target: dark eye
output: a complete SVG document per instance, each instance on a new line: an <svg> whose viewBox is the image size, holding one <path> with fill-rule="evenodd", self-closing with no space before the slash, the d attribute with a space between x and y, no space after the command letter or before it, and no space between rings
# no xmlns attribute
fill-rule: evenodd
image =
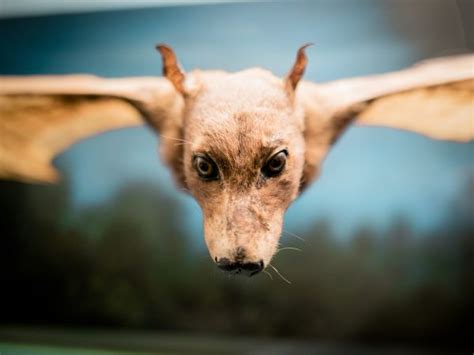
<svg viewBox="0 0 474 355"><path fill-rule="evenodd" d="M204 180L216 180L218 177L218 169L215 163L210 158L200 155L196 155L193 160L193 165L199 176Z"/></svg>
<svg viewBox="0 0 474 355"><path fill-rule="evenodd" d="M265 176L270 177L276 176L282 172L285 166L288 153L286 150L282 150L271 157L263 168L262 171Z"/></svg>

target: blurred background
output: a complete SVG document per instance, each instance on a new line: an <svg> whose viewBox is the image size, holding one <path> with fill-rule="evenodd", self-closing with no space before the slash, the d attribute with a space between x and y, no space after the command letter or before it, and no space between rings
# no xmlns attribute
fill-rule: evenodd
<svg viewBox="0 0 474 355"><path fill-rule="evenodd" d="M200 211L197 203L174 187L171 177L157 157L157 137L146 127L111 132L79 142L54 160L64 177L59 184L45 187L0 180L0 354L99 354L111 352L188 353L328 354L435 353L472 352L474 333L474 205L474 143L458 144L431 140L415 134L380 128L350 128L327 157L321 178L290 207L286 217L282 244L303 250L283 250L272 262L292 284L287 284L277 275L262 274L249 279L229 277L215 268L204 245ZM185 68L237 70L260 65L281 76L289 70L298 47L307 41L316 43L308 52L309 64L305 79L321 82L400 69L422 59L472 51L474 46L474 2L467 0L403 0L239 2L235 1L112 1L0 0L0 75L88 73L109 77L161 75L161 61L153 46L159 41L172 45Z"/></svg>

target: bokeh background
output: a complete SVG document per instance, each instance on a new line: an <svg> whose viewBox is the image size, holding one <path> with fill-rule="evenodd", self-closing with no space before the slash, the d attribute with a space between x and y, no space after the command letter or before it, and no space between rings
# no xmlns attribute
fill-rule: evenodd
<svg viewBox="0 0 474 355"><path fill-rule="evenodd" d="M286 217L282 244L303 250L284 250L275 257L274 264L291 283L263 274L250 279L228 277L215 268L204 246L200 210L194 201L174 187L171 177L157 157L158 138L148 127L114 131L82 141L58 156L55 162L64 179L52 187L0 181L0 353L57 350L25 344L36 344L167 353L381 353L403 348L403 352L448 352L472 349L474 333L474 221L474 143L458 144L431 140L414 134L380 128L351 127L328 155L321 178L290 207ZM161 75L161 61L153 46L159 41L173 45L185 69L222 69L233 71L260 65L281 76L288 71L300 44L313 41L316 45L308 50L309 64L305 79L321 82L400 69L422 59L472 51L474 47L474 2L467 0L403 0L239 2L188 5L148 1L135 3L118 1L63 3L59 9L53 1L3 0L0 4L0 75L88 73L109 77Z"/></svg>

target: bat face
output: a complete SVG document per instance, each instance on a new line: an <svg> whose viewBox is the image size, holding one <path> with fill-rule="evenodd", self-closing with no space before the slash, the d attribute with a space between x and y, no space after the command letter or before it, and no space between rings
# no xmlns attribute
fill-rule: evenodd
<svg viewBox="0 0 474 355"><path fill-rule="evenodd" d="M277 250L285 211L301 190L316 178L323 160L335 140L356 117L369 124L380 124L410 130L436 138L466 142L473 139L472 120L472 55L439 59L403 71L367 78L357 78L319 85L307 82L299 84L307 62L303 46L298 50L294 66L283 80L260 68L233 73L207 71L184 74L171 48L159 44L163 60L163 72L167 80L154 78L102 79L88 76L1 78L0 93L2 117L0 131L7 138L0 148L0 176L27 181L53 182L57 175L51 163L53 156L75 141L106 130L136 125L144 118L160 134L160 155L172 172L178 185L185 188L196 198L204 213L205 240L212 258L223 270L252 275L266 267Z"/></svg>
<svg viewBox="0 0 474 355"><path fill-rule="evenodd" d="M282 80L263 70L254 69L237 73L216 75L211 78L201 78L200 89L196 95L186 101L186 114L184 118L184 173L186 185L203 210L205 239L210 255L220 268L237 273L255 274L268 265L277 248L282 226L284 212L292 201L297 197L304 164L303 116L293 105Z"/></svg>
<svg viewBox="0 0 474 355"><path fill-rule="evenodd" d="M296 67L285 80L276 77L269 72L261 69L251 69L235 73L215 72L194 72L184 76L171 49L165 46L157 46L163 57L165 75L173 84L176 90L183 95L184 103L179 149L173 148L177 143L165 139L163 149L166 161L180 163L171 165L176 176L195 198L203 210L205 240L211 257L220 268L230 272L252 276L268 266L277 249L285 211L298 194L305 164L304 121L303 110L298 107L294 99L294 90L304 70L305 59L300 49Z"/></svg>

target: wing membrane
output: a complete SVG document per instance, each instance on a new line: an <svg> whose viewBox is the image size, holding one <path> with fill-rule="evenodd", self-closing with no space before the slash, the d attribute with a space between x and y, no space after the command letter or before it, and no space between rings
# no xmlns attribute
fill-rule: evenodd
<svg viewBox="0 0 474 355"><path fill-rule="evenodd" d="M357 124L379 126L383 126L415 132L435 139L467 142L474 139L474 80L466 80L455 83L424 88L389 95L373 101L360 113L357 119Z"/></svg>
<svg viewBox="0 0 474 355"><path fill-rule="evenodd" d="M110 130L139 125L145 121L158 131L165 125L166 117L175 114L179 108L179 96L169 82L163 78L148 77L109 79L86 75L67 75L63 76L8 76L0 77L0 178L5 178L31 182L53 182L59 177L51 162L55 155L81 139Z"/></svg>
<svg viewBox="0 0 474 355"><path fill-rule="evenodd" d="M0 97L0 178L13 179L28 182L53 182L57 180L58 174L52 164L52 160L56 154L60 153L78 140L113 129L135 126L143 123L140 113L130 104L123 100L115 98L83 96L78 95L74 96L5 95Z"/></svg>

